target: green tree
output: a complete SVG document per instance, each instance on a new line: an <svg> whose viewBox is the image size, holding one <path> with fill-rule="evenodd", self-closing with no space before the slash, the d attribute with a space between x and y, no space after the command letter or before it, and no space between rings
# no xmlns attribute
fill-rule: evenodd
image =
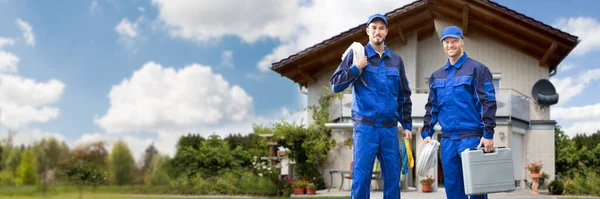
<svg viewBox="0 0 600 199"><path fill-rule="evenodd" d="M156 155L158 155L158 150L155 148L153 143L149 145L144 152L143 159L143 163L142 170L145 174L146 172L151 170L153 164L152 163L153 160Z"/></svg>
<svg viewBox="0 0 600 199"><path fill-rule="evenodd" d="M222 140L217 135L213 135L203 142L198 150L190 146L178 150L177 154L171 162L173 167L178 169L179 174L183 174L189 177L199 174L203 176L215 176L220 174L224 171L241 167L241 166L250 162L250 156L248 152L239 147L233 150L230 149L228 143Z"/></svg>
<svg viewBox="0 0 600 199"><path fill-rule="evenodd" d="M555 127L555 141L556 173L560 175L566 175L569 171L569 170L573 168L577 168L579 163L579 155L578 150L575 143L571 140L569 138L562 130L560 126Z"/></svg>
<svg viewBox="0 0 600 199"><path fill-rule="evenodd" d="M7 157L3 159L2 171L1 169L0 174L0 185L5 185L14 186L15 184L15 177L17 169L21 161L21 150L17 148L11 146L7 144L6 146L5 144L5 149L3 152L3 157Z"/></svg>
<svg viewBox="0 0 600 199"><path fill-rule="evenodd" d="M70 154L69 158L64 163L70 164L78 160L84 160L94 165L101 171L106 171L108 164L108 152L106 148L106 142L102 141L96 141L92 142L81 144L74 147Z"/></svg>
<svg viewBox="0 0 600 199"><path fill-rule="evenodd" d="M15 178L16 185L32 185L36 184L37 180L37 167L35 157L33 151L34 150L27 149L22 155L21 162L17 168L16 179Z"/></svg>
<svg viewBox="0 0 600 199"><path fill-rule="evenodd" d="M257 134L252 133L244 136L238 133L239 134L231 134L224 139L229 145L230 149L235 149L239 147L248 152L249 152L250 156L264 157L268 155L267 139L261 137ZM248 165L242 165L247 167L252 162L247 162Z"/></svg>
<svg viewBox="0 0 600 199"><path fill-rule="evenodd" d="M40 176L42 188L45 194L46 186L48 181L54 179L54 175L50 176L55 172L49 172L55 170L59 163L62 154L63 156L61 145L54 137L49 137L41 140L41 141L34 144L33 149L35 151L36 159L38 167L38 175Z"/></svg>
<svg viewBox="0 0 600 199"><path fill-rule="evenodd" d="M141 175L141 179L139 178L137 179L142 181L139 181L144 184L149 184L150 175L151 175L153 169L153 165L152 162L154 158L154 157L158 155L158 150L154 147L154 143L153 143L148 146L144 152L142 162L142 166L140 170Z"/></svg>
<svg viewBox="0 0 600 199"><path fill-rule="evenodd" d="M21 161L21 155L22 151L18 148L14 147L12 147L10 151L10 153L8 157L7 156L6 168L12 172L14 174L16 174L17 168L19 165Z"/></svg>
<svg viewBox="0 0 600 199"><path fill-rule="evenodd" d="M589 149L591 149L595 148L599 143L600 145L600 130L592 134L578 134L574 137L571 139L577 144L575 145L579 148L581 148L585 146Z"/></svg>
<svg viewBox="0 0 600 199"><path fill-rule="evenodd" d="M96 187L102 184L106 184L106 172L102 171L98 166L91 162L87 160L83 159L72 159L68 165L64 170L65 175L68 176L69 182L77 187L79 191L79 198L82 199L82 193L83 187L89 186Z"/></svg>
<svg viewBox="0 0 600 199"><path fill-rule="evenodd" d="M320 170L321 166L327 159L327 152L334 147L336 143L335 140L330 139L331 134L331 130L323 125L329 121L329 105L331 100L343 96L340 94L330 94L321 96L319 100L319 105L309 107L313 114L312 117L315 122L307 127L303 125L284 121L273 124L273 128L268 128L261 125L254 125L254 134L275 134L279 146L283 147L290 150L289 156L296 164L295 169L298 175L314 182L316 186L320 189L324 188L323 175Z"/></svg>
<svg viewBox="0 0 600 199"><path fill-rule="evenodd" d="M201 147L202 141L203 143L206 139L201 136L198 134L188 134L188 135L180 137L180 138L177 144L177 149L190 147L194 149L198 149Z"/></svg>
<svg viewBox="0 0 600 199"><path fill-rule="evenodd" d="M149 177L144 184L149 185L168 185L170 181L169 175L167 173L165 166L167 164L169 160L168 156L164 156L156 154L153 158L151 162L151 169Z"/></svg>
<svg viewBox="0 0 600 199"><path fill-rule="evenodd" d="M111 152L111 162L110 160L111 166L111 179L112 183L118 185L122 185L131 184L133 181L133 175L135 171L135 163L131 153L127 145L124 141L120 140L116 142Z"/></svg>

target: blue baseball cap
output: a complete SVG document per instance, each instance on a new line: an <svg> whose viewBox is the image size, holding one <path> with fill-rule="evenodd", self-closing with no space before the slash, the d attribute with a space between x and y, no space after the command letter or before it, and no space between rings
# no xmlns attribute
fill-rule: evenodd
<svg viewBox="0 0 600 199"><path fill-rule="evenodd" d="M463 34L460 28L459 28L455 26L448 26L450 27L446 27L442 32L442 33L440 41L443 41L445 38L450 37L463 39Z"/></svg>
<svg viewBox="0 0 600 199"><path fill-rule="evenodd" d="M386 17L384 15L378 14L373 14L375 15L371 15L368 20L366 24L367 26L374 20L378 18L382 20L383 20L384 24L385 22L386 27L388 27L388 23Z"/></svg>

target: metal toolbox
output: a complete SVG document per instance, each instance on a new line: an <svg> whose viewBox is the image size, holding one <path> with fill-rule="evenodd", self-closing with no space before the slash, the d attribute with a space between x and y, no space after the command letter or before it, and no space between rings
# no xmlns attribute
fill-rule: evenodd
<svg viewBox="0 0 600 199"><path fill-rule="evenodd" d="M489 193L514 191L515 187L515 176L514 172L512 150L509 148L498 147L500 148L494 148L494 152L484 153L483 148L473 149L467 149L461 153L462 157L462 163L464 186L465 193L468 195L477 195Z"/></svg>

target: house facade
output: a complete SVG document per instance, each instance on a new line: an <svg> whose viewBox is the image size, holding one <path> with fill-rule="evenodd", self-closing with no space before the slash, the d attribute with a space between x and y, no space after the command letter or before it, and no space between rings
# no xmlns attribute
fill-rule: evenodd
<svg viewBox="0 0 600 199"><path fill-rule="evenodd" d="M433 72L443 66L447 60L440 42L441 31L448 26L454 25L460 27L465 35L465 52L472 58L488 66L493 74L498 106L494 139L495 146L512 148L516 187L524 187L523 179L530 180L524 166L531 162L543 161L544 167L542 171L548 173L553 180L555 171L554 140L555 121L551 119L549 106L538 103L532 96L532 88L538 80L547 79L556 72L559 64L579 42L577 37L551 27L494 2L473 0L421 0L385 14L389 23L386 45L403 59L412 93L413 140L411 145L416 158L421 152L423 144L420 136L428 93L428 79ZM364 23L273 64L272 70L291 80L307 90L307 105L318 105L319 97L332 93L322 87L330 87L329 80L340 62L341 55L352 42L357 41L364 45L368 42ZM325 125L332 129L331 139L335 139L339 144L353 137L351 116L352 92L349 87L342 98L333 100L330 106L330 123ZM328 170L349 170L353 155L351 147L341 145L329 151L329 161L322 167L327 187L339 187L342 180L339 175L330 176ZM419 181L423 176L416 176L416 166L409 174L403 183L404 187L415 187L420 190ZM443 186L443 178L440 164L430 172L435 177L434 190L439 186ZM440 140L441 128L437 124L434 139Z"/></svg>

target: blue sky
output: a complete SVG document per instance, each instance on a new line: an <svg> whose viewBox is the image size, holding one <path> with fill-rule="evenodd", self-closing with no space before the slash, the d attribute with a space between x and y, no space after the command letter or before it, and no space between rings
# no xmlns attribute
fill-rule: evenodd
<svg viewBox="0 0 600 199"><path fill-rule="evenodd" d="M0 98L0 136L5 139L9 130L15 133L14 143L29 143L44 136L54 135L72 145L92 140L104 139L110 142L120 139L126 139L138 159L145 147L153 141L162 153L173 154L175 141L182 134L190 132L204 134L250 133L252 123L268 123L285 116L298 121L303 114L296 111L305 107L305 97L298 92L298 86L268 69L269 64L359 24L371 13L386 13L412 1L386 0L375 6L364 1L276 1L266 0L241 2L237 1L119 0L60 1L34 1L0 0ZM543 1L544 9L540 9L540 1L510 1L499 1L499 3L545 23L579 36L582 42L563 62L557 75L551 78L561 94L561 102L553 107L552 117L571 134L592 129L600 122L600 98L593 92L600 89L599 57L595 55L600 51L600 14L593 9L600 6L599 1ZM565 114L575 110L579 114Z"/></svg>

